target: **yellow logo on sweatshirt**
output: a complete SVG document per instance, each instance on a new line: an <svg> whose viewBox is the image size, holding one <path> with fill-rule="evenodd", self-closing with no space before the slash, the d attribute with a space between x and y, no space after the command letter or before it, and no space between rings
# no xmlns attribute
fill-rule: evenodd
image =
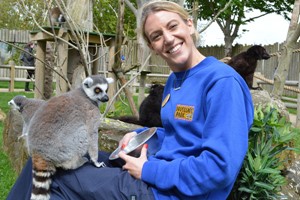
<svg viewBox="0 0 300 200"><path fill-rule="evenodd" d="M186 120L188 121L192 121L194 112L194 106L180 105L180 104L176 106L175 118L178 119Z"/></svg>

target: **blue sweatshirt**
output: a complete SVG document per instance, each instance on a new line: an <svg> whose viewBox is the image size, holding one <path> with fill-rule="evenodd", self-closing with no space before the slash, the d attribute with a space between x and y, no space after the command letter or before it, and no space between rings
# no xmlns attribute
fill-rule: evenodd
<svg viewBox="0 0 300 200"><path fill-rule="evenodd" d="M149 184L152 188L156 199L161 200L179 199L190 200L200 200L204 199L219 200L226 199L232 188L243 162L248 146L248 133L253 121L253 107L252 98L248 88L242 77L237 73L232 68L212 57L207 57L196 66L184 72L177 72L171 74L166 83L163 96L163 100L161 112L161 116L164 128L158 128L157 135L161 147L155 155L149 157L142 170L142 180Z"/></svg>

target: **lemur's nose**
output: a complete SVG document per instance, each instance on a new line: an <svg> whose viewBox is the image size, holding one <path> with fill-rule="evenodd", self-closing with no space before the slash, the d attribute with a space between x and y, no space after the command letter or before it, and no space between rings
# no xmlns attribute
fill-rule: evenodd
<svg viewBox="0 0 300 200"><path fill-rule="evenodd" d="M103 102L107 102L109 99L110 98L106 95L102 97L100 101Z"/></svg>

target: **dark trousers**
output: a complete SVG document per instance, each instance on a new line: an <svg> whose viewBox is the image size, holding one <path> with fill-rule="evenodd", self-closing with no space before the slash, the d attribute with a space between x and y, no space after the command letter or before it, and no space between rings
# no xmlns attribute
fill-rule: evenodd
<svg viewBox="0 0 300 200"><path fill-rule="evenodd" d="M66 170L58 169L57 172L53 178L51 186L51 200L91 200L89 199L106 200L154 200L154 198L151 187L142 181L134 178L126 171L119 167L123 164L117 161L112 162L108 160L108 154L104 152L99 152L99 161L104 161L108 167L100 168L96 168L92 163L87 163L81 167L75 170ZM28 200L30 199L32 183L32 164L31 159L29 159L7 198L7 200Z"/></svg>
<svg viewBox="0 0 300 200"><path fill-rule="evenodd" d="M27 70L27 79L29 79L33 78L33 77L35 73L35 71L33 70ZM25 90L28 90L26 91L30 90L29 87L29 82L25 82Z"/></svg>

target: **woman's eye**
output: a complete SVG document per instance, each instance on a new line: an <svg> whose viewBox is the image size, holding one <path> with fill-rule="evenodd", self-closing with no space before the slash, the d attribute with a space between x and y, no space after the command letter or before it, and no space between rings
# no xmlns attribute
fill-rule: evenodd
<svg viewBox="0 0 300 200"><path fill-rule="evenodd" d="M178 25L176 24L172 24L172 26L171 24L169 28L171 29L175 29Z"/></svg>
<svg viewBox="0 0 300 200"><path fill-rule="evenodd" d="M159 39L160 35L158 34L154 34L156 35L151 36L151 41L157 41Z"/></svg>

